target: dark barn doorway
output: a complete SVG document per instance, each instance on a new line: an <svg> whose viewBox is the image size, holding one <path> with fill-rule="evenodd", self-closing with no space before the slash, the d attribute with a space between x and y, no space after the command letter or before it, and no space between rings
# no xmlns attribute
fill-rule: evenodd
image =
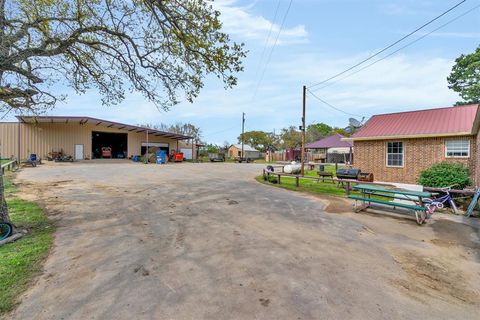
<svg viewBox="0 0 480 320"><path fill-rule="evenodd" d="M128 133L118 133L104 132L92 131L92 154L94 159L102 158L102 148L107 147L111 147L112 158L122 159L127 157L128 147Z"/></svg>

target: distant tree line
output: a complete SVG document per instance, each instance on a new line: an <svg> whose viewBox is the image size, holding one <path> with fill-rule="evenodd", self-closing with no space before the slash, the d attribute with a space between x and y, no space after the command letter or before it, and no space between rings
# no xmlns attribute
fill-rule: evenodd
<svg viewBox="0 0 480 320"><path fill-rule="evenodd" d="M301 132L296 126L291 126L282 129L276 134L272 132L258 131L249 131L242 134L237 138L239 143L243 142L262 152L266 152L268 150L277 150L293 148L301 148ZM333 127L324 123L315 123L307 126L306 133L306 143L314 142L337 133L339 133L345 136L351 135L343 128Z"/></svg>

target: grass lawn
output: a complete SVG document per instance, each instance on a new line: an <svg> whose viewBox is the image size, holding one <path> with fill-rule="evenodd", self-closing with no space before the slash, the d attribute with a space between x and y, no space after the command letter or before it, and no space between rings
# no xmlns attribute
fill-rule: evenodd
<svg viewBox="0 0 480 320"><path fill-rule="evenodd" d="M271 183L264 180L263 175L256 176L256 181L266 184L290 190L315 194L324 194L333 196L346 197L345 189L341 187L337 187L337 182L333 183L330 181L325 180L325 183L320 180L317 184L317 181L312 179L304 179L300 178L299 183L299 187L297 190L295 183L295 177L283 176L281 178L281 184L275 183ZM335 178L336 175L335 172L335 166L331 165L326 165L324 168L326 172L331 172ZM305 170L305 176L318 177L317 170ZM380 196L374 196L371 198L378 199L387 201L391 201L391 199ZM350 193L352 195L361 195L361 192L351 190ZM272 178L277 179L273 175Z"/></svg>
<svg viewBox="0 0 480 320"><path fill-rule="evenodd" d="M318 193L336 196L345 196L346 194L344 189L337 187L337 183L327 182L321 182L321 180L318 184L315 180L309 179L304 179L300 178L299 187L297 191L295 184L295 178L282 176L281 179L281 184L275 183L270 183L263 180L263 175L256 176L256 180L262 183L290 190L303 192L314 193L318 194Z"/></svg>
<svg viewBox="0 0 480 320"><path fill-rule="evenodd" d="M50 248L53 242L53 235L54 227L51 221L44 215L43 211L38 205L33 202L22 200L14 195L17 191L11 182L10 176L6 175L4 178L7 202L11 219L14 225L21 230L25 229L29 231L25 236L15 242L0 246L0 316L13 309L15 305L17 297L26 290L33 278L41 272L44 260L47 256Z"/></svg>
<svg viewBox="0 0 480 320"><path fill-rule="evenodd" d="M282 176L281 179L281 184L273 183L268 182L263 180L263 175L260 175L255 178L259 182L275 186L290 190L303 192L313 193L318 194L318 193L330 195L335 196L346 196L345 189L337 187L337 182L333 183L330 181L321 182L317 183L317 181L312 179L304 179L300 178L299 186L298 190L296 189L294 177ZM305 170L305 176L318 177L316 170ZM325 166L325 171L331 172L335 175L335 166ZM352 192L352 194L356 194L356 192Z"/></svg>

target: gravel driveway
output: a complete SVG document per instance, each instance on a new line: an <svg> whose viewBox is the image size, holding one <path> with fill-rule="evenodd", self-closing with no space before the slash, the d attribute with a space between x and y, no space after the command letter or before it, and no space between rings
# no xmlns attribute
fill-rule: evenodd
<svg viewBox="0 0 480 320"><path fill-rule="evenodd" d="M253 179L264 165L223 163L152 165L105 161L68 164L48 164L23 170L17 176L24 197L40 201L58 225L54 247L45 265L44 273L25 295L16 311L10 316L17 319L418 319L478 319L480 307L480 260L478 223L462 224L460 218L438 217L422 228L411 219L372 214L353 214L346 200L327 198L322 199L260 184Z"/></svg>

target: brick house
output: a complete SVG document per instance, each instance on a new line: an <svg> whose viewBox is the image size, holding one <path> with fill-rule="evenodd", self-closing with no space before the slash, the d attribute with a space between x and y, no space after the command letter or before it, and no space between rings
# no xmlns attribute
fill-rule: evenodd
<svg viewBox="0 0 480 320"><path fill-rule="evenodd" d="M421 172L436 163L446 161L463 163L469 167L472 180L476 186L480 181L480 166L477 154L480 141L478 136L480 119L479 112L479 105L470 105L405 112L376 115L370 118L360 130L347 139L353 140L355 151L355 166L365 172L372 172L376 181L416 184Z"/></svg>

